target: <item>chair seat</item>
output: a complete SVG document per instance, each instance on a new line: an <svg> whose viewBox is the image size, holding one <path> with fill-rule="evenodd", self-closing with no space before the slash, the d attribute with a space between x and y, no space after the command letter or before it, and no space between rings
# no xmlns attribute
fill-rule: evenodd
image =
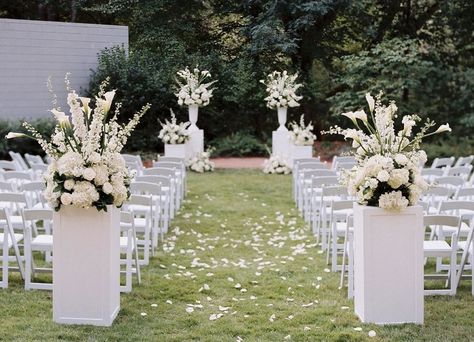
<svg viewBox="0 0 474 342"><path fill-rule="evenodd" d="M23 234L14 234L14 241L18 243L20 241L23 239ZM7 241L8 248L11 248L13 246L13 242L10 234L8 237L8 243ZM4 233L0 233L0 248L3 248L4 238Z"/></svg>
<svg viewBox="0 0 474 342"><path fill-rule="evenodd" d="M31 245L32 250L43 251L48 251L52 250L53 244L53 237L52 235L40 234L42 235L38 235L32 240Z"/></svg>
<svg viewBox="0 0 474 342"><path fill-rule="evenodd" d="M458 228L445 226L442 226L442 229L444 236L449 236L449 237L454 233L458 232ZM469 226L464 222L461 223L460 234L458 235L463 236L467 236L470 230Z"/></svg>
<svg viewBox="0 0 474 342"><path fill-rule="evenodd" d="M431 256L450 256L452 251L452 249L450 245L445 241L439 240L431 240L429 241L424 241L423 245L425 258L426 257Z"/></svg>

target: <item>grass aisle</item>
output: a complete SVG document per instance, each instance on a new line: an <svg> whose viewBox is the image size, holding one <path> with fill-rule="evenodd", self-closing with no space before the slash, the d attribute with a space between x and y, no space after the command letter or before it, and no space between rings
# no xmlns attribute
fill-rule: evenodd
<svg viewBox="0 0 474 342"><path fill-rule="evenodd" d="M306 341L361 341L365 340L408 341L416 340L437 341L469 340L474 335L473 314L473 303L467 283L456 298L431 298L426 301L426 323L423 328L411 325L399 327L381 327L361 324L353 313L353 303L346 298L346 291L338 290L338 275L326 272L325 257L319 253L314 240L295 211L291 196L290 176L268 176L256 171L238 171L232 170L203 175L189 174L189 193L180 215L173 221L172 229L158 255L142 273L143 285L134 287L132 294L122 294L122 309L112 328L78 327L59 326L53 323L51 293L42 291L24 291L18 277L13 276L11 288L0 291L0 340L96 340L189 341L193 340L214 341L281 341L285 340ZM370 330L376 331L377 337L371 338L367 335Z"/></svg>

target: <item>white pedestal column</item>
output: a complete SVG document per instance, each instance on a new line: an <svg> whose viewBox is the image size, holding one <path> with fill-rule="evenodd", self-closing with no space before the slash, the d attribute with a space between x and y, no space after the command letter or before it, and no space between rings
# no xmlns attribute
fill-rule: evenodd
<svg viewBox="0 0 474 342"><path fill-rule="evenodd" d="M355 312L364 323L389 324L411 323L422 324L424 316L423 245L424 235L422 206L409 207L401 212L393 212L378 208L354 205L354 298Z"/></svg>
<svg viewBox="0 0 474 342"><path fill-rule="evenodd" d="M120 225L120 210L112 206L107 207L107 212L98 212L95 208L85 209L76 208L71 206L63 206L60 211L54 213L53 237L54 241L53 252L53 318L55 322L66 324L88 324L100 326L111 326L120 309Z"/></svg>
<svg viewBox="0 0 474 342"><path fill-rule="evenodd" d="M188 146L188 155L187 157L188 159L192 157L197 153L200 153L204 151L204 133L202 129L198 129L193 131L189 130L190 138L187 144Z"/></svg>
<svg viewBox="0 0 474 342"><path fill-rule="evenodd" d="M272 155L276 155L289 161L291 151L290 150L290 143L289 132L287 131L281 131L277 130L272 132Z"/></svg>
<svg viewBox="0 0 474 342"><path fill-rule="evenodd" d="M185 144L165 144L165 157L172 157L184 159L187 159L187 151L189 142Z"/></svg>
<svg viewBox="0 0 474 342"><path fill-rule="evenodd" d="M313 146L301 146L291 143L290 148L290 162L292 167L295 159L306 158L311 158L313 155Z"/></svg>

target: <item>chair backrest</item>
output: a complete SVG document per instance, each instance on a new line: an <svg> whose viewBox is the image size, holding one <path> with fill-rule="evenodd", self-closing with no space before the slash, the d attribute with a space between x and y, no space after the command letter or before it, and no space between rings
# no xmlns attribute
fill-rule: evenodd
<svg viewBox="0 0 474 342"><path fill-rule="evenodd" d="M440 185L444 186L445 185L453 187L460 187L464 185L466 181L466 180L459 176L442 176L444 177L439 177L434 180L435 185Z"/></svg>
<svg viewBox="0 0 474 342"><path fill-rule="evenodd" d="M130 185L130 190L132 194L136 194L155 195L161 195L161 186L158 184L149 182L141 181L133 181Z"/></svg>
<svg viewBox="0 0 474 342"><path fill-rule="evenodd" d="M293 160L293 162L294 166L295 166L302 163L312 163L317 162L322 163L324 162L321 162L319 157L314 157L312 158L298 158Z"/></svg>
<svg viewBox="0 0 474 342"><path fill-rule="evenodd" d="M158 162L172 162L185 163L185 159L177 157L173 157L159 156L158 158Z"/></svg>
<svg viewBox="0 0 474 342"><path fill-rule="evenodd" d="M3 192L12 192L14 191L13 184L9 182L0 181L0 191Z"/></svg>
<svg viewBox="0 0 474 342"><path fill-rule="evenodd" d="M454 163L454 167L466 166L471 165L474 159L474 155L470 155L472 156L463 157L459 157L455 164Z"/></svg>
<svg viewBox="0 0 474 342"><path fill-rule="evenodd" d="M163 161L153 162L153 168L163 168L174 169L178 170L182 172L184 171L186 167L184 163L182 162Z"/></svg>
<svg viewBox="0 0 474 342"><path fill-rule="evenodd" d="M462 210L473 211L474 213L474 202L472 201L466 201L454 200L452 201L445 201L440 204L439 210L438 212L440 213L454 211Z"/></svg>
<svg viewBox="0 0 474 342"><path fill-rule="evenodd" d="M459 216L453 215L448 215L437 214L433 215L425 215L423 220L424 222L424 226L442 226L459 227L461 223L461 219Z"/></svg>
<svg viewBox="0 0 474 342"><path fill-rule="evenodd" d="M17 163L13 161L1 160L0 161L0 169L14 171L21 171L21 170Z"/></svg>
<svg viewBox="0 0 474 342"><path fill-rule="evenodd" d="M153 200L151 196L149 195L144 195L132 194L127 202L127 204L135 205L148 206L152 206L153 204Z"/></svg>
<svg viewBox="0 0 474 342"><path fill-rule="evenodd" d="M298 172L304 171L305 170L315 170L319 169L324 170L328 170L328 168L326 164L325 163L317 162L304 162L306 163L302 163L298 164L298 169L297 167Z"/></svg>
<svg viewBox="0 0 474 342"><path fill-rule="evenodd" d="M440 177L444 175L444 170L435 168L423 168L421 171L421 175L424 176L433 176Z"/></svg>
<svg viewBox="0 0 474 342"><path fill-rule="evenodd" d="M140 155L125 154L121 154L124 159L125 162L128 163L136 163L135 165L140 169L138 170L143 170L144 168L143 162L140 156Z"/></svg>
<svg viewBox="0 0 474 342"><path fill-rule="evenodd" d="M331 207L333 211L343 210L352 209L355 202L357 201L353 200L335 200L331 202Z"/></svg>
<svg viewBox="0 0 474 342"><path fill-rule="evenodd" d="M161 184L161 186L168 187L172 185L172 181L170 177L169 176L155 175L146 175L142 176L138 176L134 179L138 182L146 182L156 184Z"/></svg>
<svg viewBox="0 0 474 342"><path fill-rule="evenodd" d="M176 172L177 168L169 168L159 167L155 167L153 168L148 168L144 170L143 171L143 175L149 175L166 176L174 178L176 177Z"/></svg>
<svg viewBox="0 0 474 342"><path fill-rule="evenodd" d="M455 194L455 190L453 189L441 186L430 186L423 192L423 196L431 197L435 196L436 197L443 197L447 199L453 195Z"/></svg>
<svg viewBox="0 0 474 342"><path fill-rule="evenodd" d="M435 158L432 163L431 168L440 168L448 166L452 166L455 161L455 159L454 157L451 157L447 158Z"/></svg>
<svg viewBox="0 0 474 342"><path fill-rule="evenodd" d="M26 180L31 181L34 179L33 178L32 174L26 171L8 171L3 174L4 179L7 180Z"/></svg>
<svg viewBox="0 0 474 342"><path fill-rule="evenodd" d="M312 186L315 187L319 187L335 185L339 185L339 178L335 176L324 176L320 177L313 177L312 180Z"/></svg>
<svg viewBox="0 0 474 342"><path fill-rule="evenodd" d="M463 178L463 179L467 180L472 170L473 166L471 165L466 165L468 166L451 167L446 169L445 177L446 176L458 176Z"/></svg>
<svg viewBox="0 0 474 342"><path fill-rule="evenodd" d="M344 197L348 196L348 192L347 187L343 186L323 186L322 189L321 193L321 197L323 198L326 196L339 196Z"/></svg>
<svg viewBox="0 0 474 342"><path fill-rule="evenodd" d="M29 204L25 193L9 192L2 192L4 193L0 193L0 202L10 203L23 204L27 205Z"/></svg>
<svg viewBox="0 0 474 342"><path fill-rule="evenodd" d="M50 220L51 222L53 219L53 210L51 209L24 209L22 213L23 219L27 221Z"/></svg>
<svg viewBox="0 0 474 342"><path fill-rule="evenodd" d="M31 167L32 170L42 173L46 172L48 168L48 165L46 164L41 164L37 163L39 164L32 164Z"/></svg>
<svg viewBox="0 0 474 342"><path fill-rule="evenodd" d="M323 169L311 170L306 169L301 171L301 178L304 179L308 179L314 177L333 176L337 176L336 172L331 170L325 169Z"/></svg>
<svg viewBox="0 0 474 342"><path fill-rule="evenodd" d="M33 155L26 153L25 152L24 157L25 159L32 168L34 164L35 165L45 165L45 163L41 156L37 155Z"/></svg>
<svg viewBox="0 0 474 342"><path fill-rule="evenodd" d="M338 171L341 170L347 169L351 169L357 164L354 160L353 162L339 162L335 163L333 169Z"/></svg>
<svg viewBox="0 0 474 342"><path fill-rule="evenodd" d="M13 161L16 162L19 167L19 169L24 170L28 170L29 168L29 167L21 155L22 154L16 153L18 152L9 151L9 154Z"/></svg>
<svg viewBox="0 0 474 342"><path fill-rule="evenodd" d="M472 187L467 187L458 189L456 193L455 198L457 200L474 200L474 186L470 186Z"/></svg>
<svg viewBox="0 0 474 342"><path fill-rule="evenodd" d="M356 161L354 156L336 156L338 155L334 156L332 163L341 162L354 162Z"/></svg>

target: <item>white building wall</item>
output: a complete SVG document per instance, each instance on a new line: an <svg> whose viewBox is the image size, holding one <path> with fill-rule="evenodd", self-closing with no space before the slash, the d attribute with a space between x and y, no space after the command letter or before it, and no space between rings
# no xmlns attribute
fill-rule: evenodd
<svg viewBox="0 0 474 342"><path fill-rule="evenodd" d="M81 89L87 89L91 73L91 69L95 70L98 64L98 53L107 46L123 45L128 50L128 26L69 23L7 19L0 19L0 119L36 118L51 115L48 111L52 107L50 94L46 85L48 77L52 76L52 84L60 105L63 110L67 112L67 106L65 101L66 93L64 78L66 73L70 72L71 87L81 94Z"/></svg>

